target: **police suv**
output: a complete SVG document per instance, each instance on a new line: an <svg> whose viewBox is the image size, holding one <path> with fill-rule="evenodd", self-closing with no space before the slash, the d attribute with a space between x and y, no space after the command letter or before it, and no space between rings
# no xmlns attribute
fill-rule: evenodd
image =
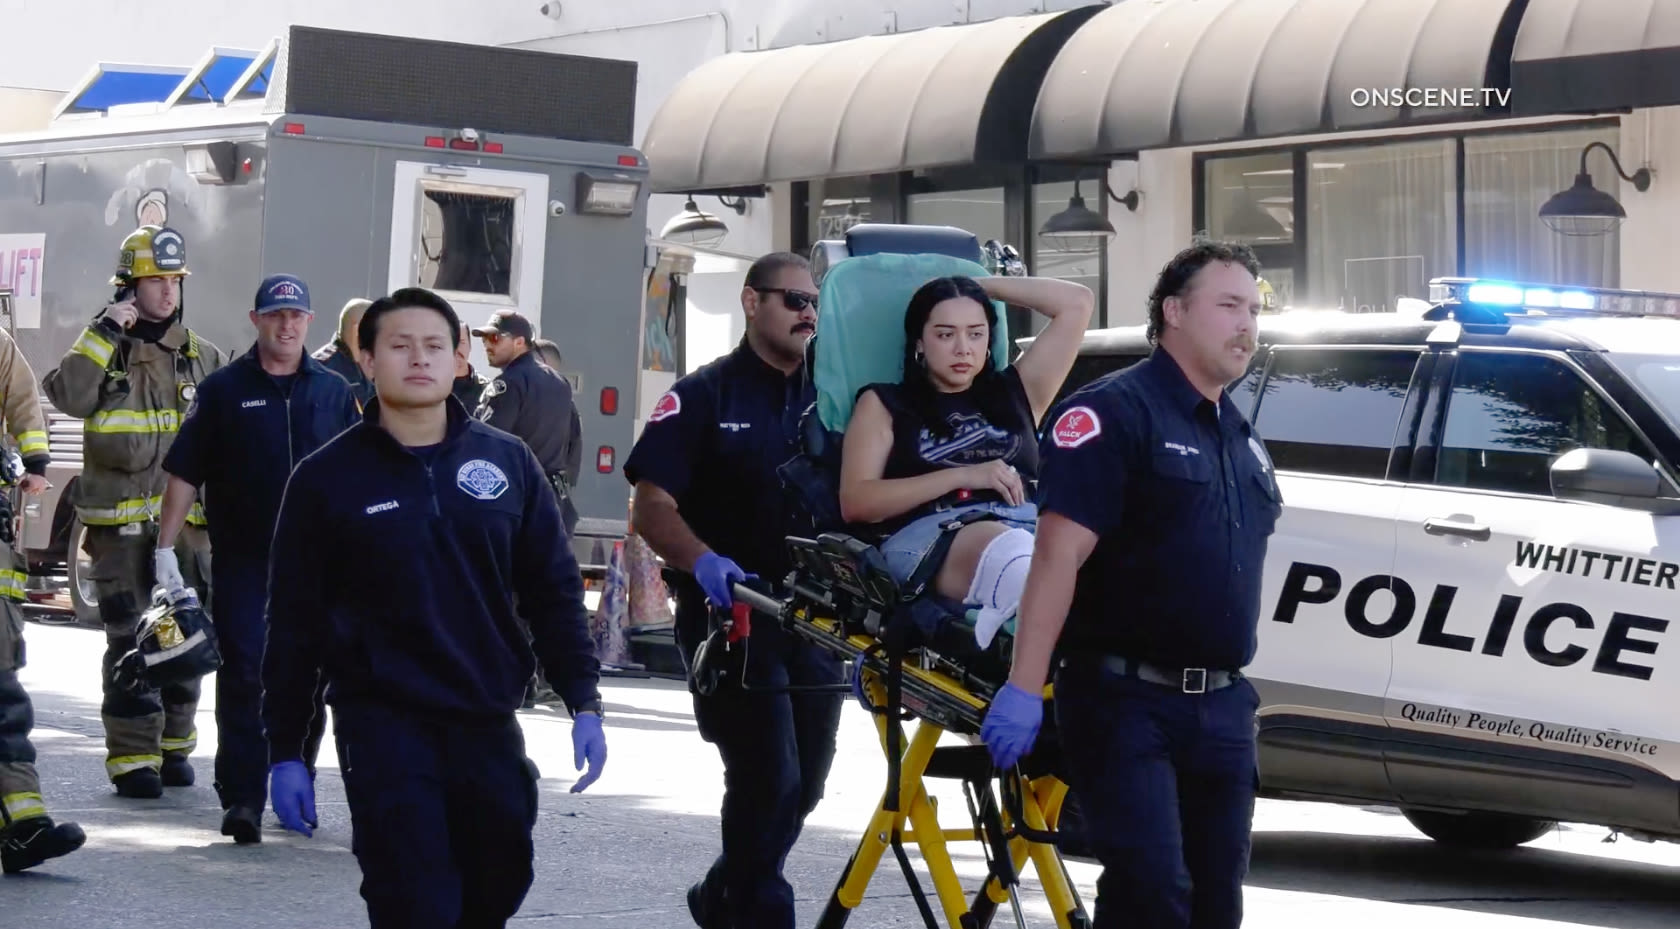
<svg viewBox="0 0 1680 929"><path fill-rule="evenodd" d="M1418 830L1443 843L1498 849L1532 841L1560 822L1599 824L1636 838L1680 840L1680 577L1680 296L1619 290L1569 289L1453 278L1433 280L1428 310L1417 314L1285 313L1261 316L1259 351L1232 394L1266 442L1286 504L1266 562L1257 660L1248 669L1262 696L1260 731L1262 796L1397 805ZM1091 332L1065 390L1141 360L1151 351L1141 327Z"/></svg>

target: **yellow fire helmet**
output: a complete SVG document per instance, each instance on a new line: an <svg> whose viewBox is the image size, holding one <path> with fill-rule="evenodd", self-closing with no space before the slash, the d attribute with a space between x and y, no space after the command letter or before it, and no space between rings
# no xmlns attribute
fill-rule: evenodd
<svg viewBox="0 0 1680 929"><path fill-rule="evenodd" d="M129 284L140 278L156 276L187 276L185 241L180 233L170 228L156 225L144 225L131 232L120 245L118 268L109 283L115 286Z"/></svg>
<svg viewBox="0 0 1680 929"><path fill-rule="evenodd" d="M1262 304L1261 312L1274 312L1278 310L1278 298L1273 288L1263 277L1257 281Z"/></svg>

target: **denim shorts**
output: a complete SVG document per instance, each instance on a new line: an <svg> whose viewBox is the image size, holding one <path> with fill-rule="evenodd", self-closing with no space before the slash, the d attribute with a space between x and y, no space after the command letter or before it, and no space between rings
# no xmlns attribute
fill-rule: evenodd
<svg viewBox="0 0 1680 929"><path fill-rule="evenodd" d="M1032 531L1036 528L1037 510L1035 503L1029 502L1014 506L991 502L955 507L922 516L898 530L879 545L889 570L896 581L902 584L907 581L940 536L942 524L956 517L974 511L985 511L994 514L1007 526Z"/></svg>

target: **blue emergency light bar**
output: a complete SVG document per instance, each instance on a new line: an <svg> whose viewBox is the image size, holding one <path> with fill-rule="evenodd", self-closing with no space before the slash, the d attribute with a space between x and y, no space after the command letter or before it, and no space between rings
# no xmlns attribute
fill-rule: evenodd
<svg viewBox="0 0 1680 929"><path fill-rule="evenodd" d="M1680 294L1609 288L1556 286L1471 278L1437 278L1430 282L1430 303L1440 307L1472 307L1483 313L1494 313L1503 317L1600 315L1605 316L1646 316L1680 318Z"/></svg>

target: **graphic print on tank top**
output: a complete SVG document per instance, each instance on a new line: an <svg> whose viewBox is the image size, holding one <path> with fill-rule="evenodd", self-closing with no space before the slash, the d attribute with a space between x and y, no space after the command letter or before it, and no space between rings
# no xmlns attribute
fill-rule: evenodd
<svg viewBox="0 0 1680 929"><path fill-rule="evenodd" d="M966 403L959 409L951 409L958 404L946 404L945 421L950 429L950 436L937 436L924 427L919 433L918 456L929 465L936 467L963 467L996 459L1013 460L1020 446L1021 436L987 422L983 416Z"/></svg>

